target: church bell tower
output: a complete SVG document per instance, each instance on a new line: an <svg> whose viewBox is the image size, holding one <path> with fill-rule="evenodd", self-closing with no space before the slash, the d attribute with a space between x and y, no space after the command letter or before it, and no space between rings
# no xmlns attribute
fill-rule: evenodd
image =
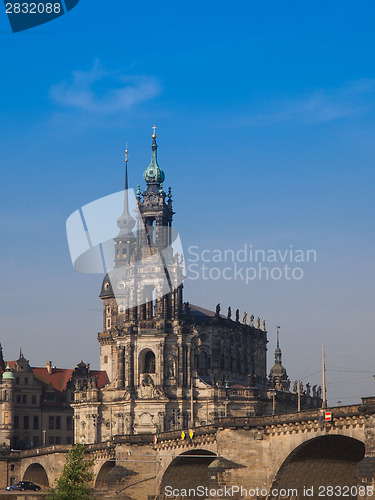
<svg viewBox="0 0 375 500"><path fill-rule="evenodd" d="M118 388L124 387L134 394L144 386L145 375L149 375L148 382L154 387L161 387L164 382L164 368L167 335L175 328L182 313L183 297L182 290L183 275L182 255L174 250L177 234L172 227L173 215L171 188L166 194L162 186L166 176L158 163L155 127L151 145L151 161L143 175L147 187L142 193L138 184L134 218L129 212L128 171L128 150L125 151L125 188L123 212L117 220L119 231L114 239L115 251L114 268L104 276L100 296L103 302L103 330L98 337L101 348L101 369L106 370L112 384Z"/></svg>

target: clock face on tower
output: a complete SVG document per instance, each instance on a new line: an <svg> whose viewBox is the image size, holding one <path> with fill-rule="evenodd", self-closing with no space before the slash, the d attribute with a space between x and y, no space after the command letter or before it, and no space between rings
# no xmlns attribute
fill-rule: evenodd
<svg viewBox="0 0 375 500"><path fill-rule="evenodd" d="M120 290L124 290L126 285L125 286L125 282L123 281L119 281L117 284L117 288Z"/></svg>
<svg viewBox="0 0 375 500"><path fill-rule="evenodd" d="M104 288L105 290L109 290L110 285L109 282L106 282L104 286Z"/></svg>

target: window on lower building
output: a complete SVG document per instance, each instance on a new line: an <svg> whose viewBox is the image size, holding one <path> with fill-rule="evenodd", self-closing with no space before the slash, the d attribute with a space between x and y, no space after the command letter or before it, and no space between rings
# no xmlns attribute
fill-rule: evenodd
<svg viewBox="0 0 375 500"><path fill-rule="evenodd" d="M33 429L36 430L34 429L39 429L39 416L34 416L33 419Z"/></svg>
<svg viewBox="0 0 375 500"><path fill-rule="evenodd" d="M68 430L72 430L73 426L73 418L70 416L68 416L66 420L66 429Z"/></svg>
<svg viewBox="0 0 375 500"><path fill-rule="evenodd" d="M28 377L25 377L24 380L24 384L27 385L28 385Z"/></svg>
<svg viewBox="0 0 375 500"><path fill-rule="evenodd" d="M11 464L10 469L12 471L16 470L15 469L15 465L13 464Z"/></svg>
<svg viewBox="0 0 375 500"><path fill-rule="evenodd" d="M72 437L70 436L69 435L66 439L66 443L68 444L72 444Z"/></svg>
<svg viewBox="0 0 375 500"><path fill-rule="evenodd" d="M21 403L22 401L22 396L21 395L17 395L16 397L16 401L17 403Z"/></svg>
<svg viewBox="0 0 375 500"><path fill-rule="evenodd" d="M8 412L4 412L4 416L3 421L4 425L8 425L9 423L9 414Z"/></svg>
<svg viewBox="0 0 375 500"><path fill-rule="evenodd" d="M37 436L33 436L33 447L35 447L35 448L39 446L39 437Z"/></svg>
<svg viewBox="0 0 375 500"><path fill-rule="evenodd" d="M56 436L55 439L55 444L61 444L61 440L60 436Z"/></svg>
<svg viewBox="0 0 375 500"><path fill-rule="evenodd" d="M23 404L27 404L27 395L22 395L22 402Z"/></svg>
<svg viewBox="0 0 375 500"><path fill-rule="evenodd" d="M61 417L59 416L49 416L49 428L50 430L57 429L61 429Z"/></svg>
<svg viewBox="0 0 375 500"><path fill-rule="evenodd" d="M32 395L32 404L35 405L37 400L37 399L36 395Z"/></svg>
<svg viewBox="0 0 375 500"><path fill-rule="evenodd" d="M14 429L19 429L19 417L20 416L16 415L14 417Z"/></svg>
<svg viewBox="0 0 375 500"><path fill-rule="evenodd" d="M49 445L53 445L54 443L54 436L49 436L49 440L48 441Z"/></svg>
<svg viewBox="0 0 375 500"><path fill-rule="evenodd" d="M29 416L27 415L25 416L24 417L24 429L29 429Z"/></svg>
<svg viewBox="0 0 375 500"><path fill-rule="evenodd" d="M47 401L54 401L55 397L55 395L53 391L49 391L46 393L46 397Z"/></svg>

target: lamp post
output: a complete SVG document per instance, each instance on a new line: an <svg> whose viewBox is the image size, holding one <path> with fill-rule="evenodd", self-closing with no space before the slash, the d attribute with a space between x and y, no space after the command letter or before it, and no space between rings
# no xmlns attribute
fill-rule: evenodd
<svg viewBox="0 0 375 500"><path fill-rule="evenodd" d="M322 344L322 387L323 397L322 404L322 408L327 408L326 393L326 383L325 370L326 372L325 363L325 346L326 345Z"/></svg>

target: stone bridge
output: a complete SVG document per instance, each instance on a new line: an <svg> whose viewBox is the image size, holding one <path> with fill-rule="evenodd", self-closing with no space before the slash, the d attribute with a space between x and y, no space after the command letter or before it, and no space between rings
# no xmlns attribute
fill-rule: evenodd
<svg viewBox="0 0 375 500"><path fill-rule="evenodd" d="M332 408L332 421L325 421L325 411L313 410L265 417L223 418L210 425L192 429L193 434L189 437L189 429L167 432L156 435L119 436L108 442L87 446L88 457L95 459L94 478L95 498L125 498L139 500L174 498L194 498L194 489L198 498L198 487L212 490L199 498L221 498L226 495L231 498L272 499L322 498L331 496L329 487L335 487L336 498L348 498L375 499L371 487L375 486L375 398L367 398L362 405ZM56 446L42 449L2 454L3 479L15 474L16 480L25 479L33 481L46 488L53 483L62 471L66 453L70 447Z"/></svg>

